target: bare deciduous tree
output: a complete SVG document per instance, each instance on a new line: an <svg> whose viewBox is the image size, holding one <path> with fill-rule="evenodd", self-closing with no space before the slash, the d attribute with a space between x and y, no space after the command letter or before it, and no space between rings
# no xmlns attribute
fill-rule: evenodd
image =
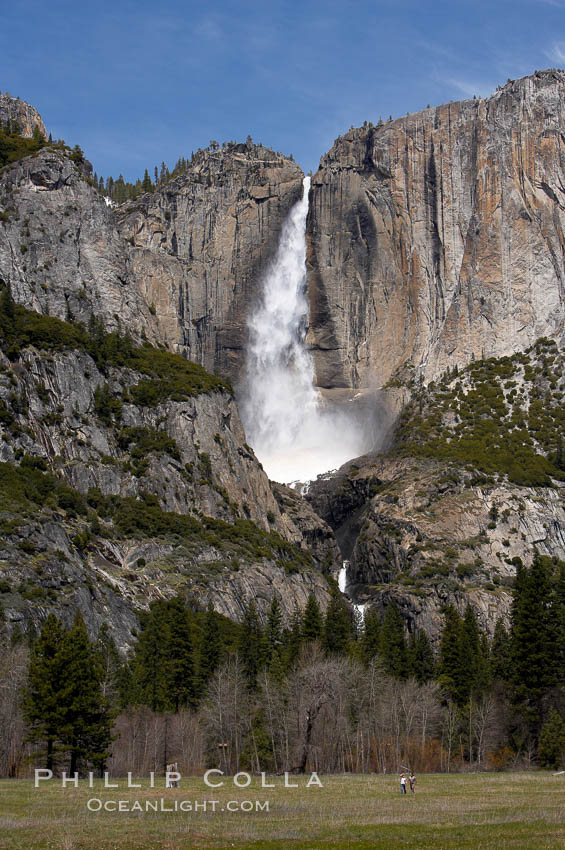
<svg viewBox="0 0 565 850"><path fill-rule="evenodd" d="M231 656L214 675L208 687L208 695L203 711L203 717L208 745L208 761L228 773L239 772L244 745L251 728L251 700L241 662L238 655Z"/></svg>
<svg viewBox="0 0 565 850"><path fill-rule="evenodd" d="M22 710L22 691L27 678L29 655L27 648L22 643L12 647L2 646L3 662L0 668L0 776L6 776L13 777L17 776L23 760L25 750L24 739L24 724Z"/></svg>

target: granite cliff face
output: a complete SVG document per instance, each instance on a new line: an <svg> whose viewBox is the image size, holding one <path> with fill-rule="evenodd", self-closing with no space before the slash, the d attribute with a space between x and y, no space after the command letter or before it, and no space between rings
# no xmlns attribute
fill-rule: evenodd
<svg viewBox="0 0 565 850"><path fill-rule="evenodd" d="M32 137L34 130L37 129L41 135L47 138L47 132L40 115L34 107L27 103L11 96L7 93L0 93L0 126L11 125L17 124L20 134L26 137Z"/></svg>
<svg viewBox="0 0 565 850"><path fill-rule="evenodd" d="M308 340L314 354L318 386L326 389L371 387L418 372L428 380L442 373L448 365L522 350L540 336L562 337L564 324L563 145L565 74L551 70L509 83L490 98L451 103L379 125L352 130L336 141L312 179L308 233L310 320ZM135 200L112 209L89 182L88 166L74 161L68 152L48 149L3 171L0 182L0 205L8 214L0 241L0 276L11 281L16 298L38 310L85 319L92 311L112 327L117 317L136 334L161 343L222 374L238 379L243 365L248 313L257 298L260 279L276 247L283 221L302 190L302 171L293 161L250 142L197 152L185 173ZM25 106L2 95L12 111Z"/></svg>
<svg viewBox="0 0 565 850"><path fill-rule="evenodd" d="M565 559L565 514L562 490L547 488L521 488L503 483L489 487L472 486L470 474L439 462L410 458L369 457L359 459L341 470L337 477L316 482L307 497L315 509L335 530L344 555L349 559L347 593L357 602L366 602L382 611L391 600L396 603L410 632L423 629L434 643L439 642L445 605L452 604L463 614L468 602L474 609L482 628L492 635L499 616L508 623L512 598L511 589L516 571L515 557L529 565L535 548L542 554ZM496 521L491 520L496 505Z"/></svg>
<svg viewBox="0 0 565 850"><path fill-rule="evenodd" d="M367 601L381 609L393 598L410 630L424 629L433 640L439 639L444 605L453 604L462 614L468 602L476 611L483 628L492 634L497 618L509 619L512 585L518 564L531 565L535 553L565 561L565 464L563 460L563 405L565 352L549 339L541 339L528 350L510 357L477 361L463 370L451 370L441 381L412 388L413 397L402 412L389 454L358 458L333 475L326 475L311 485L307 497L314 508L334 529L344 557L348 559L348 592L356 602Z"/></svg>
<svg viewBox="0 0 565 850"><path fill-rule="evenodd" d="M120 207L116 216L121 234L130 245L130 269L145 302L154 306L159 330L168 345L210 369L237 380L244 364L248 312L258 297L261 275L276 250L283 222L302 191L302 171L294 162L261 146L248 143L212 151L198 151L188 171L152 194L145 194L136 202Z"/></svg>
<svg viewBox="0 0 565 850"><path fill-rule="evenodd" d="M245 603L254 598L261 613L267 609L275 592L286 615L305 604L309 591L314 593L324 608L330 595L322 571L331 572L340 561L332 530L303 502L297 511L292 500L281 501L246 442L234 398L226 391L201 393L182 401L165 400L149 407L124 400L141 376L128 369L101 370L85 351L47 352L28 347L12 362L0 354L0 524L3 540L0 553L0 601L8 622L26 629L52 610L67 620L80 608L92 633L107 619L118 643L125 648L131 643L138 611L153 599L183 593L203 604L211 600L218 611L239 620ZM161 532L155 526L116 534L103 518L94 518L102 496L118 499L126 508L154 496L159 509L173 515L193 517L199 524L213 520L209 532ZM15 476L23 457L29 471L37 462L88 500L90 516L81 516L71 495L68 505L49 501L36 509L21 498ZM268 535L275 531L296 548L280 558L277 540ZM99 407L100 391L108 392L115 406ZM249 522L264 532L258 536Z"/></svg>
<svg viewBox="0 0 565 850"><path fill-rule="evenodd" d="M260 277L276 248L283 220L302 191L302 171L292 161L261 146L244 144L217 151L199 151L190 170L155 192L114 209L92 184L90 163L73 158L72 152L49 147L4 169L0 174L0 278L10 282L15 300L39 312L87 322L91 314L102 318L107 328L115 328L119 322L135 336L163 344L214 371L238 379L243 363L247 329L247 313L259 293Z"/></svg>
<svg viewBox="0 0 565 850"><path fill-rule="evenodd" d="M333 531L296 496L275 492L246 441L234 397L227 391L196 394L185 400L143 405L133 403L128 394L144 376L126 368L101 367L86 350L63 350L54 338L53 347L26 347L0 362L0 464L11 482L23 457L38 460L85 498L94 493L119 500L157 498L160 510L203 523L204 532L192 543L146 533L124 538L95 529L93 537L83 519L49 504L31 518L30 508L4 501L5 547L0 559L2 606L9 622L27 627L53 609L66 620L80 607L93 634L104 619L110 619L118 644L128 646L137 611L155 597L183 592L237 620L251 597L263 612L276 592L286 613L302 607L312 591L324 609L329 598L325 576L340 563ZM302 190L302 172L293 162L262 147L250 143L197 153L189 170L159 191L116 209L93 185L91 165L80 154L55 144L0 170L0 284L9 286L15 302L41 314L90 326L95 319L108 331L128 332L137 344L146 340L237 376L246 332L246 310L256 295L260 276L276 247L282 221ZM5 97L6 116L33 132L31 111L25 124L18 101ZM278 555L274 531L299 554L288 563ZM100 414L98 393L106 393L110 412ZM204 530L211 521L213 540ZM216 529L215 520L229 524Z"/></svg>
<svg viewBox="0 0 565 850"><path fill-rule="evenodd" d="M143 405L131 395L141 376L128 368L103 368L84 350L41 350L30 346L0 362L0 460L14 470L24 458L39 458L76 492L137 502L155 496L160 510L204 523L193 542L146 534L86 533L85 521L49 503L22 523L8 511L2 520L6 533L0 560L2 604L13 622L35 621L50 609L66 615L79 606L93 631L108 616L121 646L128 646L138 609L154 596L185 592L237 619L246 600L255 596L264 612L275 589L288 613L313 591L324 608L328 598L324 573L335 572L340 557L333 531L349 560L350 595L381 607L394 597L409 628L424 628L436 640L444 603L473 604L486 629L508 614L515 557L529 562L534 548L560 558L565 555L563 506L559 487L523 488L501 477L481 486L460 464L420 457L368 457L313 485L307 503L292 490L270 483L247 444L234 399L227 390ZM313 177L307 226L310 314L308 341L315 359L317 382L330 398L372 397L370 390L394 379L388 393L392 419L421 387L449 369L479 358L522 351L542 335L564 343L565 73L551 71L507 84L489 99L453 103L373 127L352 130L337 141ZM105 326L181 354L235 380L241 376L247 336L247 315L258 297L261 278L277 246L283 221L302 191L302 172L293 161L251 142L198 152L184 173L136 200L116 206L100 195L81 153L53 145L0 170L0 283L9 283L15 302L44 315ZM498 395L509 423L526 401L532 411L559 383L547 378L549 349L530 378L525 366ZM249 519L263 536L266 548L219 542L205 522L224 522L234 529ZM30 106L2 95L0 111L30 135L41 120ZM477 407L459 395L444 416L450 442L463 424L462 409ZM266 539L274 531L300 554L285 566ZM535 450L554 451L553 424L545 420L528 431L546 435ZM120 406L118 419L99 414L97 393L104 392ZM494 503L500 516L491 528Z"/></svg>
<svg viewBox="0 0 565 850"><path fill-rule="evenodd" d="M63 319L70 318L87 323L92 315L101 318L108 329L116 327L119 320L137 339L143 332L150 341L163 341L159 336L153 316L143 299L130 272L130 248L118 232L113 212L89 180L90 169L87 163L74 161L69 152L55 148L46 148L3 169L0 173L0 205L3 215L0 225L0 278L10 282L13 298L28 308Z"/></svg>
<svg viewBox="0 0 565 850"><path fill-rule="evenodd" d="M565 73L547 70L507 84L489 98L452 103L374 126L353 129L337 140L312 179L309 237L310 340L316 363L317 382L324 387L359 387L384 384L392 376L405 378L416 371L429 381L454 364L464 365L474 357L498 356L524 349L541 335L563 339L565 312L565 272L563 255L565 215Z"/></svg>

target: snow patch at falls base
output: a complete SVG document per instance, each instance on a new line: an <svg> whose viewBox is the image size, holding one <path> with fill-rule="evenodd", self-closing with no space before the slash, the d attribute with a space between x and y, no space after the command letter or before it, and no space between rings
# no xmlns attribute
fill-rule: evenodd
<svg viewBox="0 0 565 850"><path fill-rule="evenodd" d="M277 252L262 282L262 298L249 319L249 342L246 377L241 409L248 440L271 479L282 482L313 480L320 474L366 452L371 448L364 429L352 414L336 408L323 400L314 386L314 364L305 342L308 323L308 304L306 296L306 223L310 178L306 177L303 182L303 197L294 205L283 226Z"/></svg>

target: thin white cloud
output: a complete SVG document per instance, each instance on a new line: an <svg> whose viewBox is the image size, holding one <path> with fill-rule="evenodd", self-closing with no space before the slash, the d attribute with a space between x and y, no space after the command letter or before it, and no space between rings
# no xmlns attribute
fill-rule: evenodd
<svg viewBox="0 0 565 850"><path fill-rule="evenodd" d="M554 42L550 49L544 51L545 54L550 60L561 63L562 65L565 64L565 42L561 41L562 42Z"/></svg>
<svg viewBox="0 0 565 850"><path fill-rule="evenodd" d="M482 83L477 83L476 81L450 77L444 80L446 84L456 89L467 97L473 97L474 95L478 95L482 97L488 97L494 91L495 87L494 85Z"/></svg>
<svg viewBox="0 0 565 850"><path fill-rule="evenodd" d="M415 48L421 48L452 63L459 59L459 54L450 47L433 41L418 37L415 43Z"/></svg>
<svg viewBox="0 0 565 850"><path fill-rule="evenodd" d="M198 38L202 39L209 42L221 42L224 38L224 31L223 22L217 14L211 13L201 17L196 21L193 29Z"/></svg>

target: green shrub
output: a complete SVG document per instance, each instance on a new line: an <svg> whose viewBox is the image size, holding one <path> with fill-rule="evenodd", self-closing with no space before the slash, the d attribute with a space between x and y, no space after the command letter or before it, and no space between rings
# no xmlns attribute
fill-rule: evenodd
<svg viewBox="0 0 565 850"><path fill-rule="evenodd" d="M0 128L0 167L4 166L36 153L48 143L42 135L35 132L32 138L23 137L16 131L12 132L10 127Z"/></svg>
<svg viewBox="0 0 565 850"><path fill-rule="evenodd" d="M142 494L140 498L114 496L104 496L98 488L90 488L86 498L52 474L30 466L18 466L8 463L0 463L0 510L21 515L36 515L38 509L49 507L53 503L66 512L68 517L87 516L92 525L93 519L113 520L114 535L139 539L150 538L181 539L189 546L195 543L208 545L223 553L254 560L270 559L289 572L312 566L311 555L285 540L276 532L262 530L249 520L239 519L232 523L207 517L196 518L186 515L163 511L156 496L152 494ZM87 548L92 538L88 530L83 528L74 535L73 542L81 550ZM104 535L112 534L111 527L105 525Z"/></svg>
<svg viewBox="0 0 565 850"><path fill-rule="evenodd" d="M19 467L9 463L0 463L0 510L16 512L22 514L33 514L38 507L43 507L52 502L74 515L86 513L86 506L84 498L79 493L68 486L53 475L40 469L24 465Z"/></svg>
<svg viewBox="0 0 565 850"><path fill-rule="evenodd" d="M167 454L179 462L181 458L180 450L175 440L169 437L165 431L152 428L139 427L123 428L118 434L118 446L129 454L134 472L138 476L145 472L149 464L148 455L152 453L158 453Z"/></svg>
<svg viewBox="0 0 565 850"><path fill-rule="evenodd" d="M110 427L116 422L120 422L122 411L122 404L110 391L108 384L103 384L105 385L96 387L94 395L94 411L105 424Z"/></svg>
<svg viewBox="0 0 565 850"><path fill-rule="evenodd" d="M187 360L180 355L157 349L148 344L139 347L134 345L129 335L116 332L106 333L101 321L92 318L87 329L81 324L74 324L28 310L13 301L9 288L4 285L0 287L0 347L13 362L19 358L22 350L31 345L39 349L52 351L83 350L89 354L104 374L111 367L129 369L145 376L131 389L130 396L132 402L141 406L154 406L166 400L182 401L199 394L220 391L226 391L233 395L233 390L229 382L209 373L200 365ZM106 398L99 402L106 420L110 422L119 416L112 412L110 400Z"/></svg>
<svg viewBox="0 0 565 850"><path fill-rule="evenodd" d="M471 486L488 486L495 476L508 476L509 480L521 486L552 486L552 478L565 479L565 456L562 448L565 419L560 401L554 394L553 385L563 368L563 357L535 359L535 354L520 354L510 357L481 361L471 364L463 374L471 384L465 392L459 380L448 394L440 392L431 385L416 392L412 401L401 414L396 436L396 451L403 456L433 457L443 461L456 462L476 472ZM531 405L526 412L516 403L512 408L507 405L501 379L510 384L517 382L507 381L523 369ZM491 513L491 528L495 527L497 517L496 510ZM454 424L451 409L459 411ZM547 350L537 345L538 352Z"/></svg>

